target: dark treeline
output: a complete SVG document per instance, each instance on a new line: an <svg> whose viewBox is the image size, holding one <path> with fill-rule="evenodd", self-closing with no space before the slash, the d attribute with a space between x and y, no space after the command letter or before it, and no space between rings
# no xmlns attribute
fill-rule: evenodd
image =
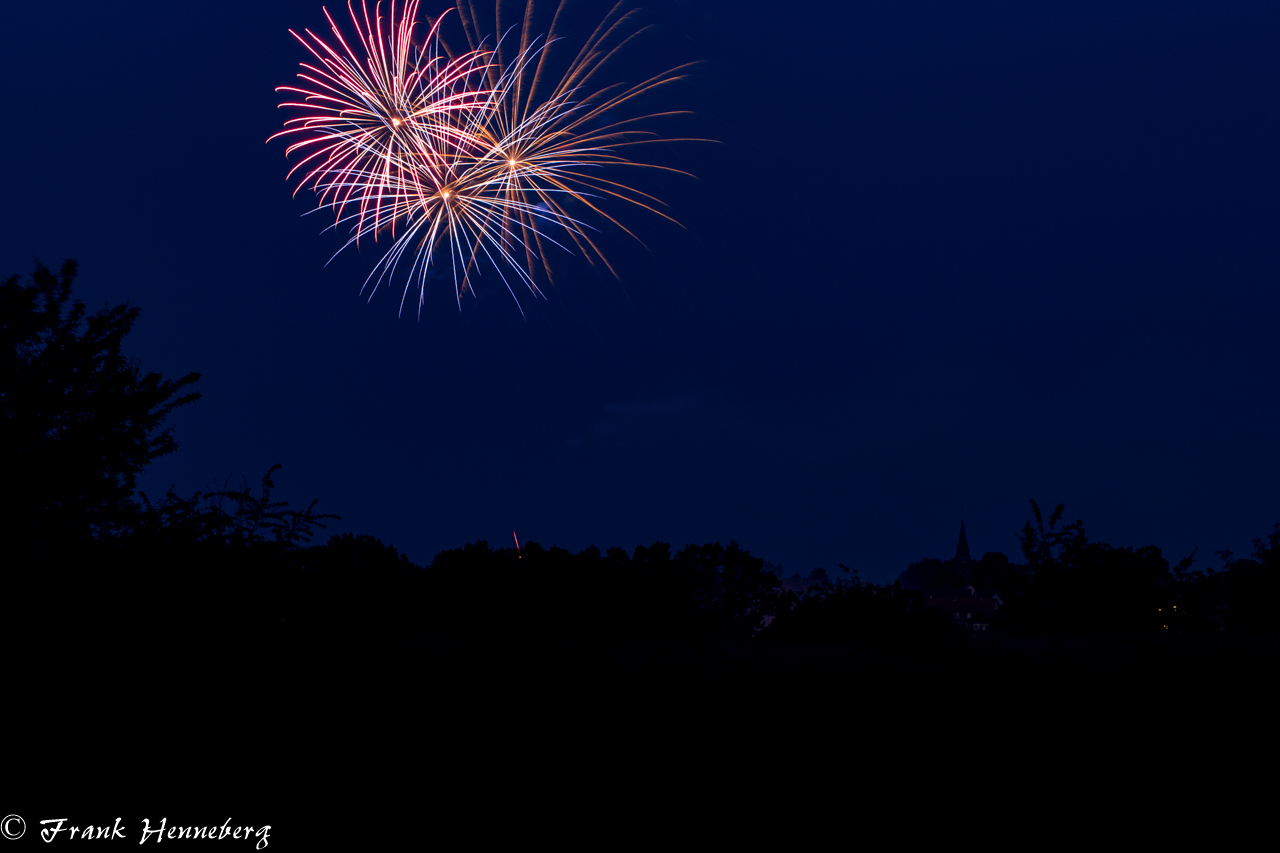
<svg viewBox="0 0 1280 853"><path fill-rule="evenodd" d="M1005 554L990 551L979 560L923 560L908 567L898 581L905 587L941 596L967 598L984 590L1001 598L1002 607L990 618L1001 634L1025 637L1054 635L1133 640L1168 635L1261 637L1280 633L1280 615L1265 603L1280 591L1280 523L1263 539L1254 539L1252 558L1238 559L1228 550L1217 551L1222 568L1196 568L1196 552L1171 566L1158 547L1129 548L1088 541L1083 520L1060 526L1065 507L1059 504L1046 522L1040 508L1033 499L1029 505L1033 521L1028 521L1019 535L1022 563L1011 562Z"/></svg>
<svg viewBox="0 0 1280 853"><path fill-rule="evenodd" d="M136 492L136 476L150 461L177 448L164 420L176 407L196 402L196 373L174 381L143 371L120 350L138 310L125 305L90 314L70 296L76 267L69 261L58 275L40 266L26 284L13 277L0 288L3 422L8 502L4 513L6 640L36 682L52 671L67 691L127 692L119 671L166 673L177 689L198 692L205 676L244 686L304 683L321 692L365 678L396 684L460 685L491 677L579 686L600 681L718 685L751 693L762 685L844 684L851 676L887 678L917 690L974 679L1049 678L1043 672L1083 666L1131 674L1135 667L1162 673L1196 660L1219 675L1272 662L1280 620L1272 603L1280 586L1280 524L1243 560L1223 551L1221 570L1198 569L1192 557L1171 566L1156 547L1120 548L1088 541L1082 521L1063 525L1061 505L1045 520L1035 502L1021 537L1021 563L993 553L978 560L922 561L889 585L863 582L856 573L815 571L806 590L789 589L764 563L734 543L570 551L528 543L520 550L476 543L439 554L422 567L371 535L322 536L331 515L274 499L276 468L258 483L156 500ZM1002 602L987 634L967 634L927 600L929 593L952 595L965 587L988 590Z"/></svg>

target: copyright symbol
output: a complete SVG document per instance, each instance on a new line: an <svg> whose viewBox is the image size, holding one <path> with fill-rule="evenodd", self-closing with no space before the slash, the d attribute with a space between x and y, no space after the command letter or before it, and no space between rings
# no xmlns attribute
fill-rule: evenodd
<svg viewBox="0 0 1280 853"><path fill-rule="evenodd" d="M0 833L7 839L12 840L16 840L22 837L25 832L26 826L25 821L19 816L14 813L5 817L0 823Z"/></svg>

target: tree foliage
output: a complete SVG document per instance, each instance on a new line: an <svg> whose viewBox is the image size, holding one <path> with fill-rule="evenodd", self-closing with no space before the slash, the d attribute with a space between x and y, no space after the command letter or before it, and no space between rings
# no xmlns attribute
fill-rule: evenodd
<svg viewBox="0 0 1280 853"><path fill-rule="evenodd" d="M1041 633L1124 636L1154 635L1167 627L1177 599L1176 577L1157 547L1129 548L1088 541L1082 520L1060 526L1065 505L1057 505L1046 528L1040 507L1032 499L1031 508L1035 523L1027 522L1019 537L1026 564L1021 584L1003 590L1010 606L1001 619L1004 625L1024 632Z"/></svg>
<svg viewBox="0 0 1280 853"><path fill-rule="evenodd" d="M52 543L89 539L123 523L138 474L152 461L178 448L171 429L164 422L175 409L199 399L199 393L185 390L199 381L195 372L175 380L141 370L135 360L123 354L122 341L136 321L140 310L125 303L89 314L83 302L70 297L78 266L68 259L56 275L39 263L27 284L12 276L0 288L0 435L10 467L10 487L21 495L21 505L5 519L15 527L9 538L12 546L22 542L38 553Z"/></svg>
<svg viewBox="0 0 1280 853"><path fill-rule="evenodd" d="M170 489L161 503L153 504L144 492L141 496L141 512L132 531L138 536L194 546L239 547L268 544L285 548L302 546L309 543L317 528L325 529L324 520L339 519L338 515L315 512L316 500L304 509L292 508L287 501L273 500L274 474L283 466L276 464L263 477L256 495L243 480L240 489L221 488L183 498Z"/></svg>
<svg viewBox="0 0 1280 853"><path fill-rule="evenodd" d="M764 636L769 642L786 645L855 645L867 648L894 648L901 651L916 651L947 648L960 639L960 633L939 611L928 609L920 593L905 588L898 582L882 585L862 581L857 571L853 571L851 581L825 582L809 589L775 619Z"/></svg>

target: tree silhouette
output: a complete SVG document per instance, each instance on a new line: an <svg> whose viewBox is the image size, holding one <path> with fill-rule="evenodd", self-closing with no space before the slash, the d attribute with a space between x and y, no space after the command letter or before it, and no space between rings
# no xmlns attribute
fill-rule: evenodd
<svg viewBox="0 0 1280 853"><path fill-rule="evenodd" d="M164 420L177 408L199 399L198 392L179 393L200 378L195 372L173 381L153 372L143 373L135 361L122 353L121 344L140 313L127 303L88 314L83 302L70 299L77 263L68 259L57 276L38 262L28 284L13 275L0 288L0 439L5 449L12 510L5 515L8 548L40 554L55 544L64 547L116 531L132 513L131 497L138 473L154 459L174 451L178 445Z"/></svg>
<svg viewBox="0 0 1280 853"><path fill-rule="evenodd" d="M887 586L862 581L856 569L850 581L826 582L812 588L796 599L794 606L780 613L762 635L770 643L781 645L853 645L871 648L890 648L906 652L936 651L953 647L962 637L958 630L940 611L928 609L920 593L905 588L897 581ZM849 574L847 567L842 566L843 574Z"/></svg>
<svg viewBox="0 0 1280 853"><path fill-rule="evenodd" d="M1065 508L1060 503L1050 516L1047 529L1037 502L1030 500L1035 525L1027 521L1019 537L1026 563L1024 584L1008 583L1008 609L1001 612L1001 622L1007 627L1031 634L1043 632L1121 637L1149 636L1170 628L1177 594L1177 577L1156 546L1135 549L1088 541L1082 520L1058 527Z"/></svg>
<svg viewBox="0 0 1280 853"><path fill-rule="evenodd" d="M171 488L161 502L153 504L145 493L141 494L141 506L132 531L136 538L149 541L176 542L186 546L229 548L269 545L278 550L299 547L309 543L317 528L325 528L324 520L339 519L339 515L314 512L318 498L305 509L292 508L288 502L271 499L275 484L273 476L282 466L276 463L262 478L259 494L255 495L244 480L239 489L216 489L209 492L198 492L189 498L181 498Z"/></svg>
<svg viewBox="0 0 1280 853"><path fill-rule="evenodd" d="M1273 604L1280 593L1280 523L1276 523L1266 539L1253 539L1254 550L1252 558L1236 559L1229 549L1218 552L1224 563L1225 583L1217 589L1225 614L1225 626L1229 631L1246 634L1280 634L1280 615Z"/></svg>

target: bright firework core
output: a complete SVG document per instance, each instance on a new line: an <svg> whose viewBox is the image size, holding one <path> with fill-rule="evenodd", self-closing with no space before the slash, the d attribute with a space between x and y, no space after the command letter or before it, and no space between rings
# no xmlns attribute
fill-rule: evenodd
<svg viewBox="0 0 1280 853"><path fill-rule="evenodd" d="M554 22L548 34L533 31L533 0L526 7L521 26L484 36L469 4L459 2L457 12L470 49L451 52L440 33L445 16L420 24L417 0L371 8L364 2L348 6L356 38L346 37L326 10L333 41L293 33L316 60L301 63L303 85L277 89L303 97L280 106L301 110L275 137L289 137L288 153L302 158L289 172L318 195L317 211L328 211L351 234L342 248L389 235L390 244L365 281L371 292L401 271L407 275L400 309L416 283L420 312L429 268L448 257L459 303L483 264L493 267L514 298L513 278L538 297L538 279L552 280L546 254L550 246L573 250L615 272L588 232L596 229L575 216L599 218L636 236L600 206L610 200L624 200L675 222L658 208L661 202L623 182L614 172L623 166L679 171L629 160L617 150L661 140L635 126L647 116L616 120L621 108L641 95L680 78L684 65L634 85L596 81L602 63L645 28L627 27L635 14L620 3L605 17L558 80L551 80L547 46L558 40ZM564 206L571 201L584 213L571 216Z"/></svg>

